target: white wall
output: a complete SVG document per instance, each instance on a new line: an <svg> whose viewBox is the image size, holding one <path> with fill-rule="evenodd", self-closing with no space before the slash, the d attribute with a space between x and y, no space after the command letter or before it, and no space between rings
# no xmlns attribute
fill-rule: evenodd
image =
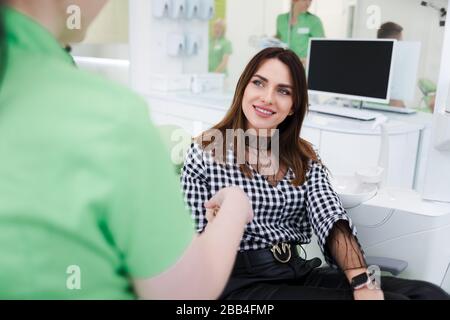
<svg viewBox="0 0 450 320"><path fill-rule="evenodd" d="M102 11L90 27L85 40L84 43L128 43L128 16L129 0L110 0L105 6Z"/></svg>
<svg viewBox="0 0 450 320"><path fill-rule="evenodd" d="M174 20L167 18L155 18L152 13L152 1L146 0L130 0L130 61L131 83L133 88L142 93L147 93L151 87L150 74L155 73L173 74L190 73L203 73L207 72L208 64L208 21L200 20L186 20L180 19ZM172 57L167 54L167 42L168 34L173 33L197 33L201 38L201 44L200 51L197 55L190 57Z"/></svg>
<svg viewBox="0 0 450 320"><path fill-rule="evenodd" d="M275 36L276 32L276 18L278 14L289 11L290 0L227 0L227 38L232 42L233 48L233 53L230 58L229 65L229 88L232 92L238 79L249 60L257 53L257 49L253 47L248 43L251 36Z"/></svg>
<svg viewBox="0 0 450 320"><path fill-rule="evenodd" d="M343 38L347 36L348 5L355 1L347 0L315 0L312 4L310 11L320 17L324 26L326 38Z"/></svg>

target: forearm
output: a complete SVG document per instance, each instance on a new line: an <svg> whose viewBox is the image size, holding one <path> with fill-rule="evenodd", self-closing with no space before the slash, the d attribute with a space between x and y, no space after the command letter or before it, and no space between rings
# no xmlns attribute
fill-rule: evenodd
<svg viewBox="0 0 450 320"><path fill-rule="evenodd" d="M347 221L341 220L336 222L330 233L327 243L329 252L336 262L337 265L345 272L346 276L350 282L353 277L367 270L367 265L362 251L356 239L353 235Z"/></svg>
<svg viewBox="0 0 450 320"><path fill-rule="evenodd" d="M225 201L222 206L217 217L205 230L201 235L196 237L178 263L166 272L154 278L146 280L145 285L138 283L137 291L140 298L149 299L216 299L222 292L231 272L246 222L245 215L238 211L243 209L232 201Z"/></svg>

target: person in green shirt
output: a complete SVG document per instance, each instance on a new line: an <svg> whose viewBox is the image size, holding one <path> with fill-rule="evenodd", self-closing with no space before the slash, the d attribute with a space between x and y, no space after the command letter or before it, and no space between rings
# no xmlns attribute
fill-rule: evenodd
<svg viewBox="0 0 450 320"><path fill-rule="evenodd" d="M38 0L0 0L0 63L2 67L0 92L0 299L211 299L219 296L231 271L244 227L253 215L247 196L237 187L222 189L204 205L208 208L220 208L221 215L213 221L202 235L194 236L193 224L186 213L178 179L154 128L150 122L146 102L129 90L76 68L63 46L83 38L89 25L107 0ZM66 27L66 19L78 17L67 15L69 4L80 7L82 28L72 30Z"/></svg>
<svg viewBox="0 0 450 320"><path fill-rule="evenodd" d="M325 37L323 25L319 17L307 11L311 7L312 0L292 0L291 11L287 13L279 15L277 18L277 33L276 37L288 45L300 58L303 64L305 64L308 53L309 41L310 38Z"/></svg>
<svg viewBox="0 0 450 320"><path fill-rule="evenodd" d="M219 19L214 22L213 26L213 30L212 37L209 44L209 72L220 73L228 74L228 64L230 56L232 53L232 45L230 41L225 38L226 25L224 19Z"/></svg>

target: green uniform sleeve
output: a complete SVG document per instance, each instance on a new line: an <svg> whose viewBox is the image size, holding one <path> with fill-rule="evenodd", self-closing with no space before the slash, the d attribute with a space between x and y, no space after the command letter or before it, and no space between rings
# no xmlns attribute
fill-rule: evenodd
<svg viewBox="0 0 450 320"><path fill-rule="evenodd" d="M139 101L133 105L128 102L127 114L124 118L124 123L120 127L117 138L120 142L115 153L119 156L111 160L119 179L114 194L113 205L108 214L108 226L112 239L123 258L125 270L132 278L147 278L158 274L167 269L177 261L192 240L195 232L192 221L187 213L182 197L179 181L174 172L172 163L155 129L151 124L146 103Z"/></svg>
<svg viewBox="0 0 450 320"><path fill-rule="evenodd" d="M321 18L317 18L313 24L312 24L310 32L311 33L311 37L322 38L320 37L325 37L325 33L323 25L321 20L319 19Z"/></svg>
<svg viewBox="0 0 450 320"><path fill-rule="evenodd" d="M281 17L283 16L279 15L277 16L276 27L276 38L277 38L281 40L282 35L281 34Z"/></svg>

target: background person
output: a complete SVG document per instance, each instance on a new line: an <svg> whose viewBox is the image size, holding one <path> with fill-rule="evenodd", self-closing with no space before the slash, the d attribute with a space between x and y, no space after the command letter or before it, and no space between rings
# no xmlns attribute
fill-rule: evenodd
<svg viewBox="0 0 450 320"><path fill-rule="evenodd" d="M399 41L403 41L403 27L396 23L392 22L384 22L380 27L377 32L377 38L380 39L395 39ZM391 106L400 107L406 107L403 100L393 99L392 98L389 102L390 107Z"/></svg>
<svg viewBox="0 0 450 320"><path fill-rule="evenodd" d="M209 72L219 73L223 73L228 74L228 65L229 59L232 53L232 45L230 41L225 37L226 27L226 22L222 19L217 19L213 24L213 28L212 37L209 44Z"/></svg>
<svg viewBox="0 0 450 320"><path fill-rule="evenodd" d="M294 51L300 58L304 65L306 62L310 38L317 37L325 37L325 34L322 22L319 17L309 12L308 10L311 6L312 0L291 0L291 11L287 13L279 15L277 18L277 38L288 44L290 49Z"/></svg>

